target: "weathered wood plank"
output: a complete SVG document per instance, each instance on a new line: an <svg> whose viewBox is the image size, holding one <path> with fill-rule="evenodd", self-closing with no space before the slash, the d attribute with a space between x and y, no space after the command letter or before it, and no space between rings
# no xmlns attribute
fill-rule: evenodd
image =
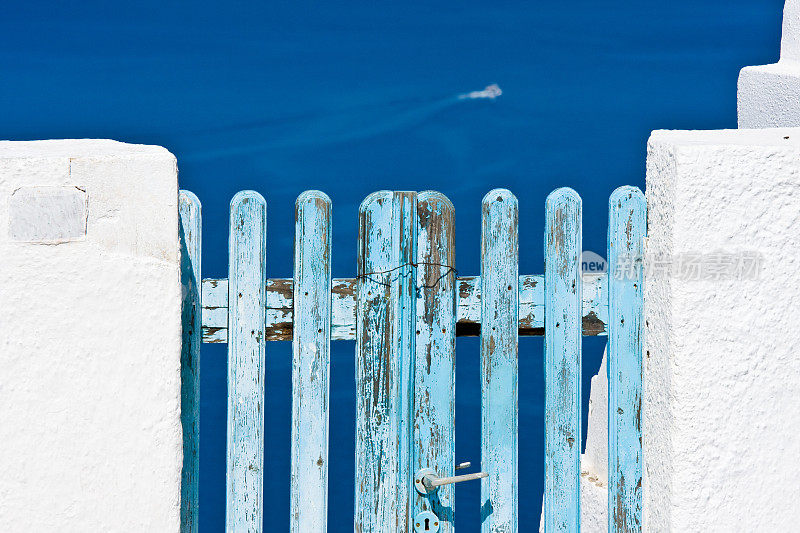
<svg viewBox="0 0 800 533"><path fill-rule="evenodd" d="M641 533L642 491L642 436L641 425L643 329L643 250L646 233L646 201L642 192L636 187L620 187L611 195L609 206L608 248L609 288L608 391L608 498L609 518L608 531L615 533Z"/></svg>
<svg viewBox="0 0 800 533"><path fill-rule="evenodd" d="M481 345L482 435L481 469L490 475L481 481L481 513L482 533L515 533L518 529L518 328L519 283L518 201L510 191L497 189L484 196L482 208L481 301L482 330Z"/></svg>
<svg viewBox="0 0 800 533"><path fill-rule="evenodd" d="M545 464L544 531L548 533L580 531L580 494L579 489L581 433L581 322L582 283L580 259L582 248L582 204L579 195L573 189L561 188L550 194L546 202L545 253Z"/></svg>
<svg viewBox="0 0 800 533"><path fill-rule="evenodd" d="M183 435L183 457L181 495L181 532L186 533L198 533L199 443L200 351L202 339L201 308L201 205L199 200L192 192L181 190L179 199L181 255L182 309L181 395L181 419Z"/></svg>
<svg viewBox="0 0 800 533"><path fill-rule="evenodd" d="M227 343L227 279L205 279L203 283L203 343ZM540 275L521 275L519 279L519 336L544 336L544 277ZM292 279L268 279L267 284L267 340L291 340L292 318ZM607 308L607 279L606 275L584 274L583 315L583 336L606 336ZM332 313L331 340L355 340L355 292L356 280L352 278L332 280ZM480 294L480 276L458 277L457 286L457 313L456 336L480 336L481 299Z"/></svg>
<svg viewBox="0 0 800 533"><path fill-rule="evenodd" d="M455 334L456 324L455 293L456 280L455 271L448 267L455 264L455 215L452 203L442 194L435 192L423 192L418 195L417 285L419 289L416 311L416 337L414 447L414 473L428 467L441 476L453 476L455 467ZM435 492L423 496L412 491L414 497L412 517L423 511L432 511L436 516L442 533L453 532L455 496L453 485L444 485Z"/></svg>
<svg viewBox="0 0 800 533"><path fill-rule="evenodd" d="M229 256L229 309L227 454L226 531L241 532L261 532L263 527L263 488L265 345L266 270L265 265L266 237L266 203L261 195L252 191L241 191L231 201Z"/></svg>
<svg viewBox="0 0 800 533"><path fill-rule="evenodd" d="M290 531L297 533L324 533L327 529L328 474L330 327L331 305L331 201L325 194L318 191L306 191L298 198L296 204L296 224L294 254L294 269L293 312L297 325L293 330L293 386L292 421Z"/></svg>
<svg viewBox="0 0 800 533"><path fill-rule="evenodd" d="M412 265L416 257L416 193L395 193L383 191L368 196L360 207L359 246L358 258L356 379L357 399L355 493L354 529L361 533L409 531L410 495L412 488L411 435L415 333L416 269Z"/></svg>

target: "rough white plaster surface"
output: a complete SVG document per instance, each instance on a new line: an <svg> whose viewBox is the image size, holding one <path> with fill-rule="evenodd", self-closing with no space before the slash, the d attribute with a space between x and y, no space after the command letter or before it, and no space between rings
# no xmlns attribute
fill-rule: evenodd
<svg viewBox="0 0 800 533"><path fill-rule="evenodd" d="M787 0L784 11L783 30L780 59L778 63L768 65L745 67L740 74L738 86L738 115L740 128L800 127L800 0Z"/></svg>
<svg viewBox="0 0 800 533"><path fill-rule="evenodd" d="M606 355L604 350L601 366L597 374L591 380L586 446L581 459L581 531L585 533L606 533L608 521L607 469L607 452L608 448L607 435L607 415L608 409Z"/></svg>
<svg viewBox="0 0 800 533"><path fill-rule="evenodd" d="M607 499L607 484L605 480L600 480L597 475L588 470L585 464L585 456L582 456L581 468L582 470L580 483L581 497L581 532L586 533L606 533L608 524Z"/></svg>
<svg viewBox="0 0 800 533"><path fill-rule="evenodd" d="M781 58L789 60L800 61L800 1L796 0L787 0L785 5L782 34L781 51Z"/></svg>
<svg viewBox="0 0 800 533"><path fill-rule="evenodd" d="M0 444L0 530L5 531L179 531L181 453L180 400L180 283L177 206L177 174L175 158L164 148L97 140L0 142L0 343ZM85 216L85 236L76 234L80 217ZM27 224L31 239L15 239Z"/></svg>
<svg viewBox="0 0 800 533"><path fill-rule="evenodd" d="M607 533L607 483L589 470L586 460L586 455L582 455L581 465L580 494L581 502L581 533ZM544 532L543 513L540 518L539 532Z"/></svg>
<svg viewBox="0 0 800 533"><path fill-rule="evenodd" d="M754 250L764 255L759 279L707 279L698 281L649 270L645 285L646 345L643 400L644 458L644 526L647 531L764 532L797 530L800 495L800 408L800 358L797 354L800 337L796 315L800 298L800 129L709 131L654 131L648 145L647 176L649 231L646 255L647 269L666 258L678 259L681 254Z"/></svg>
<svg viewBox="0 0 800 533"><path fill-rule="evenodd" d="M608 384L606 364L606 352L604 352L600 368L597 375L593 376L591 380L588 413L587 436L585 451L582 460L582 468L597 477L605 486L607 482L608 460L608 434L607 430L608 420L608 398L607 394Z"/></svg>
<svg viewBox="0 0 800 533"><path fill-rule="evenodd" d="M58 243L83 238L86 232L87 198L86 191L77 186L59 187L22 187L15 190L9 198L9 237L13 240L25 242Z"/></svg>
<svg viewBox="0 0 800 533"><path fill-rule="evenodd" d="M585 452L581 457L581 478L580 482L581 500L581 532L586 533L606 533L608 520L607 495L607 390L606 353L604 352L602 363L597 375L592 378L591 383L587 437ZM540 522L540 531L543 531L543 513Z"/></svg>

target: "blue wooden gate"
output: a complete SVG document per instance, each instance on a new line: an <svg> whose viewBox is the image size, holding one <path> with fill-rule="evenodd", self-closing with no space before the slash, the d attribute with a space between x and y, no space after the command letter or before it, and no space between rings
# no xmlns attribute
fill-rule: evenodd
<svg viewBox="0 0 800 533"><path fill-rule="evenodd" d="M556 189L546 200L544 275L519 275L518 200L507 190L492 190L482 201L481 276L459 278L455 269L454 208L444 194L381 191L366 198L359 209L358 277L354 279L331 278L331 202L324 193L309 190L297 199L293 279L269 279L266 272L266 202L257 192L240 192L231 201L229 278L200 280L201 207L193 193L181 192L184 305L182 416L184 431L182 530L197 531L199 343L228 343L227 507L226 531L263 531L263 475L266 341L293 341L293 385L290 520L292 532L325 531L327 522L330 341L355 338L357 403L354 532L452 532L455 518L453 482L476 480L481 483L481 527L483 532L518 532L518 336L545 336L545 473L544 530L549 533L580 530L581 336L608 335L609 532L641 532L641 380L643 336L643 243L646 232L646 204L640 189L624 186L613 193L609 201L608 274L581 274L582 202L575 190ZM457 475L471 465L455 463L455 336L481 336L482 439L480 472Z"/></svg>

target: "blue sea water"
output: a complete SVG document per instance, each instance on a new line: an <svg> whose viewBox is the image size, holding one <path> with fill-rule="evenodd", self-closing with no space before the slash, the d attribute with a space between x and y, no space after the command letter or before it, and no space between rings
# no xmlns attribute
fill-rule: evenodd
<svg viewBox="0 0 800 533"><path fill-rule="evenodd" d="M357 207L363 197L377 189L440 190L457 206L457 266L462 275L479 273L480 200L493 187L509 187L520 200L520 271L541 273L544 198L554 187L573 186L584 198L584 248L605 254L608 194L620 184L643 186L646 140L652 129L703 129L736 127L735 86L739 68L777 60L782 0L556 1L330 2L97 2L79 2L15 2L5 5L0 24L0 138L12 139L95 137L167 146L178 158L182 187L196 192L203 204L203 272L206 277L226 277L228 204L236 190L258 189L268 200L268 276L291 276L294 198L311 187L328 192L334 203L334 277L352 277L356 270ZM285 531L288 526L291 373L289 342L268 344L267 365L265 524L268 531ZM201 531L221 531L224 525L226 352L224 345L204 345L202 355ZM354 343L336 342L332 354L329 532L353 530ZM520 340L520 530L533 532L538 525L543 485L543 368L541 338ZM457 356L457 461L480 461L480 402L477 338L459 338ZM456 516L459 531L479 531L479 484L465 483L457 487ZM584 404L605 343L593 337L584 342ZM482 88L496 82L504 92L497 100L459 99L457 95Z"/></svg>

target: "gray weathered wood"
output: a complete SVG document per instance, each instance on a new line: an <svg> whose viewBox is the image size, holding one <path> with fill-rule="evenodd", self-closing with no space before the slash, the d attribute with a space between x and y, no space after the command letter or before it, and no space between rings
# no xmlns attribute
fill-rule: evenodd
<svg viewBox="0 0 800 533"><path fill-rule="evenodd" d="M385 191L371 194L361 205L360 212L358 267L356 377L357 402L354 530L363 533L392 533L409 531L410 495L412 488L411 433L415 347L415 326L416 270L412 265L416 258L416 193L395 193Z"/></svg>
<svg viewBox="0 0 800 533"><path fill-rule="evenodd" d="M414 447L414 473L428 467L441 476L454 476L455 458L455 342L456 318L455 296L456 280L455 271L448 267L455 265L455 215L453 205L444 195L434 192L423 192L418 195L417 285L419 289L416 310L416 337ZM442 533L453 532L455 497L453 485L446 485L424 496L413 491L413 516L422 511L432 511L436 516Z"/></svg>
<svg viewBox="0 0 800 533"><path fill-rule="evenodd" d="M481 501L481 520L483 533L515 533L518 529L518 324L519 286L518 260L519 252L518 229L518 202L514 195L506 190L499 189L490 192L483 199L482 213L481 298L482 319L481 340L482 440L481 469L490 475L482 480Z"/></svg>
<svg viewBox="0 0 800 533"><path fill-rule="evenodd" d="M331 309L331 201L325 194L318 191L309 191L302 194L296 201L296 224L294 254L294 315L297 326L293 328L292 419L290 530L295 533L323 533L327 530L328 475L330 325Z"/></svg>
<svg viewBox="0 0 800 533"><path fill-rule="evenodd" d="M199 447L200 350L202 341L201 332L201 205L199 199L191 192L181 190L179 198L181 253L182 313L181 392L181 420L183 435L183 457L181 495L181 532L186 533L198 533Z"/></svg>
<svg viewBox="0 0 800 533"><path fill-rule="evenodd" d="M266 272L265 264L266 238L266 202L257 192L244 191L237 194L231 202L228 299L231 303L229 309L227 457L226 532L261 532L263 525L263 464L264 442L265 339Z"/></svg>

